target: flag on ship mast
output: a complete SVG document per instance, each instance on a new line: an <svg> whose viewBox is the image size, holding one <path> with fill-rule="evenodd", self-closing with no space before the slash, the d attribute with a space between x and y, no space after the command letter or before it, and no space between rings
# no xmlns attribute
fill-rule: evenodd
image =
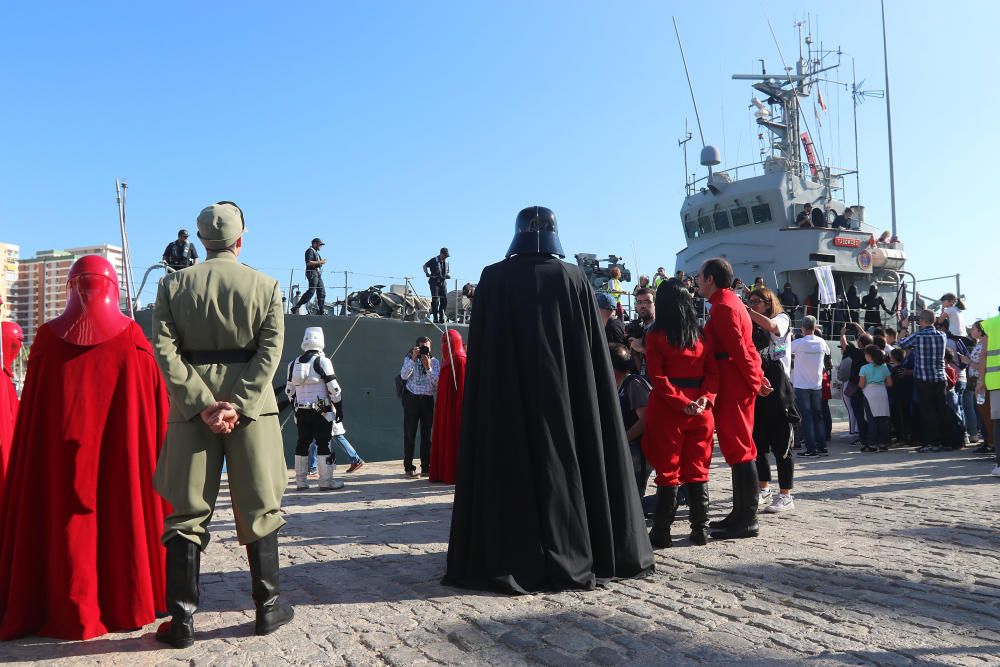
<svg viewBox="0 0 1000 667"><path fill-rule="evenodd" d="M828 111L827 106L823 98L822 93L819 87L817 87L817 100L820 107L823 111Z"/></svg>
<svg viewBox="0 0 1000 667"><path fill-rule="evenodd" d="M828 266L812 267L818 283L818 292L819 300L821 305L828 305L836 303L836 290L832 267Z"/></svg>

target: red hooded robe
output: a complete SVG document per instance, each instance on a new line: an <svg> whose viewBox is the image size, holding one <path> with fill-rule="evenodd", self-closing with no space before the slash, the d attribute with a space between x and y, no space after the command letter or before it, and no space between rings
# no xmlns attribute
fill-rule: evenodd
<svg viewBox="0 0 1000 667"><path fill-rule="evenodd" d="M467 357L461 335L456 330L452 329L442 336L442 361L438 384L433 425L431 454L429 478L431 482L441 482L454 485L457 462L466 362Z"/></svg>
<svg viewBox="0 0 1000 667"><path fill-rule="evenodd" d="M166 505L153 489L152 478L159 449L166 432L168 397L151 348L138 325L117 313L117 285L108 263L109 288L90 274L80 276L80 292L90 295L90 311L103 304L114 311L108 316L86 314L73 320L74 295L67 310L79 340L94 335L93 343L76 344L58 334L61 317L40 327L33 341L0 509L0 640L31 635L80 640L110 632L130 630L152 623L158 610L165 610L165 551L160 541ZM101 324L119 331L102 337ZM81 273L90 270L85 256Z"/></svg>

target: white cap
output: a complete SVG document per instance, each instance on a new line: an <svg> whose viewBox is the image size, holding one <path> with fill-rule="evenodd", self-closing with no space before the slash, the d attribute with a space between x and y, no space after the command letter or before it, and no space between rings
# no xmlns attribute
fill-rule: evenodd
<svg viewBox="0 0 1000 667"><path fill-rule="evenodd" d="M323 329L320 327L306 327L301 347L303 351L315 350L322 351L325 343Z"/></svg>

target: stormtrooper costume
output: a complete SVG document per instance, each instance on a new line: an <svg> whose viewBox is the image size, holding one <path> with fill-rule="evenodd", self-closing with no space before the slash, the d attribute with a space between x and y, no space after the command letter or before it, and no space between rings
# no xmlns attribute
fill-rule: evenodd
<svg viewBox="0 0 1000 667"><path fill-rule="evenodd" d="M335 456L330 450L331 436L344 434L341 389L337 381L332 363L323 353L324 335L321 327L307 327L301 347L304 353L289 364L287 374L286 393L293 405L298 432L295 460L296 486L298 490L308 490L309 448L314 439L317 445L318 486L320 490L333 490L343 488L344 482L333 479Z"/></svg>

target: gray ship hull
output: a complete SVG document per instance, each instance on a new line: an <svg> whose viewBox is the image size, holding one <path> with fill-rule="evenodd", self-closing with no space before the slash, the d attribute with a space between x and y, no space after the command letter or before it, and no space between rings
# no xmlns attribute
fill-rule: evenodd
<svg viewBox="0 0 1000 667"><path fill-rule="evenodd" d="M366 461L398 460L402 455L402 408L394 389L394 377L400 370L404 356L420 335L432 339L434 355L441 358L440 330L428 323L371 317L303 316L285 315L285 345L283 350L281 370L273 382L281 411L283 443L286 461L292 466L296 437L296 429L284 392L284 368L300 351L299 346L306 326L322 326L327 344L326 353L330 354L343 342L333 359L337 377L344 390L343 403L348 440ZM148 338L151 334L152 311L136 313L136 319ZM455 325L462 335L467 338L468 325ZM338 463L344 463L343 452L338 452Z"/></svg>

